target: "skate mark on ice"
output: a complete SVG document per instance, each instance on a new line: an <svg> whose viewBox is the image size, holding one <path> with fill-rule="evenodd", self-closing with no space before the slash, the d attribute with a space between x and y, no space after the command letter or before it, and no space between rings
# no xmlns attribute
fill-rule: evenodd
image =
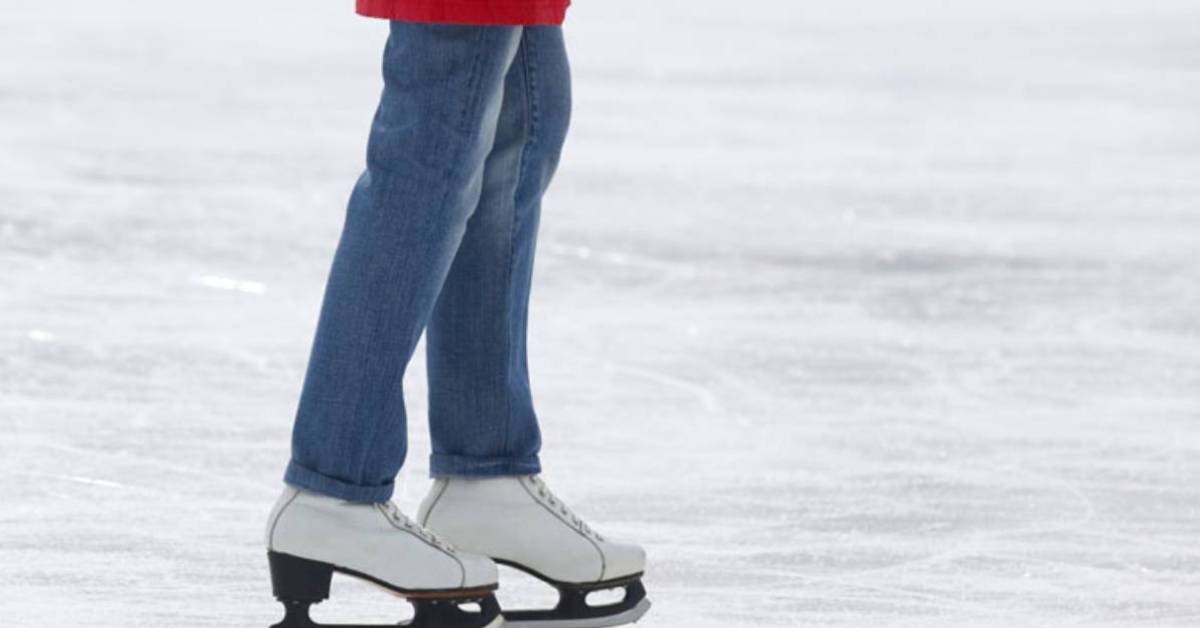
<svg viewBox="0 0 1200 628"><path fill-rule="evenodd" d="M956 593L941 594L900 587L851 581L841 577L805 575L775 570L754 570L757 575L775 575L785 578L779 582L764 584L710 587L694 586L678 590L681 594L706 596L719 600L719 607L728 603L730 596L751 595L761 592L765 588L774 589L785 585L793 590L806 590L811 592L808 597L816 597L824 600L834 597L828 594L831 589L840 589L845 591L835 596L857 601L866 600L880 603L880 594L894 603L915 609L928 609L940 612L948 611L966 613L979 617L994 618L1007 618L1014 614L985 602L974 602L951 596ZM805 599L805 594L784 594L784 598ZM665 594L672 589L659 586ZM801 585L818 585L800 589ZM861 591L863 595L854 595L854 591Z"/></svg>
<svg viewBox="0 0 1200 628"><path fill-rule="evenodd" d="M656 369L651 369L605 360L597 360L609 371L634 377L664 385L686 393L693 398L710 413L718 414L726 411L715 394L703 386Z"/></svg>
<svg viewBox="0 0 1200 628"><path fill-rule="evenodd" d="M1054 526L1048 530L1038 530L1038 532L1053 531L1078 531L1084 529L1088 523L1094 520L1096 513L1095 503L1072 483L1060 477L1047 473L1043 473L1020 467L1003 465L980 465L981 468L989 469L1004 474L1000 477L1011 474L1019 474L1038 481L1056 485L1071 494L1082 508L1082 513L1072 522L1067 522L1066 525Z"/></svg>
<svg viewBox="0 0 1200 628"><path fill-rule="evenodd" d="M1107 541L1117 541L1142 548L1151 548L1180 556L1200 558L1200 545L1190 546L1179 544L1165 543L1151 538L1118 532L1093 530L1084 530L1077 533Z"/></svg>
<svg viewBox="0 0 1200 628"><path fill-rule="evenodd" d="M54 333L41 329L32 329L27 332L26 337L32 341L42 343L52 342L58 339Z"/></svg>
<svg viewBox="0 0 1200 628"><path fill-rule="evenodd" d="M81 448L42 439L29 439L37 446L65 453L102 458L139 465L144 465L163 470L170 471L202 478L208 481L219 480L269 494L270 487L240 477L223 474L207 469L201 469L157 459L144 457L126 453L115 453Z"/></svg>
<svg viewBox="0 0 1200 628"><path fill-rule="evenodd" d="M241 292L248 294L260 295L265 293L266 287L264 283L253 281L243 280L208 274L191 277L190 281L194 284L205 287L214 289Z"/></svg>
<svg viewBox="0 0 1200 628"><path fill-rule="evenodd" d="M612 266L627 267L656 272L662 274L668 279L694 278L698 273L696 265L658 259L648 256L612 251L597 250L588 246L563 243L552 243L547 245L546 250L552 255L575 260L604 263Z"/></svg>
<svg viewBox="0 0 1200 628"><path fill-rule="evenodd" d="M130 485L110 480L82 476L78 476L32 471L18 471L17 474L32 477L47 479L52 479L81 484L105 488L120 489L126 489L135 488Z"/></svg>
<svg viewBox="0 0 1200 628"><path fill-rule="evenodd" d="M1088 534L1088 525L1096 516L1096 505L1074 484L1056 476L1013 465L997 464L969 464L963 466L985 470L999 478L1017 475L1032 479L1037 486L1055 486L1073 498L1061 500L1067 510L1055 509L1061 518L1051 525L1034 525L1011 529L980 531L956 541L957 547L888 565L849 572L839 576L811 576L780 569L751 569L754 575L777 580L756 585L754 589L763 590L789 589L813 582L820 582L884 593L920 597L926 601L968 612L983 612L985 607L937 594L878 584L873 581L890 577L897 572L949 563L955 560L985 558L1081 570L1092 569L1090 564L1039 557L1036 552L1015 552L1003 540L1014 536L1061 533ZM1100 613L1094 609L1088 615L1078 618L1081 624Z"/></svg>

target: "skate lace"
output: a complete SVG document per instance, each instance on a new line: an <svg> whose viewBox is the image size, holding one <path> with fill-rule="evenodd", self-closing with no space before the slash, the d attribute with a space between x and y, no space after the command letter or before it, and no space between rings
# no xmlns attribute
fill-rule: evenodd
<svg viewBox="0 0 1200 628"><path fill-rule="evenodd" d="M539 476L529 476L530 481L536 490L539 498L544 504L559 514L564 521L569 523L580 532L597 540L603 542L603 537L594 531L559 498L554 494Z"/></svg>
<svg viewBox="0 0 1200 628"><path fill-rule="evenodd" d="M450 553L456 553L456 549L449 543L439 537L431 531L417 524L401 512L394 502L389 501L383 507L383 512L392 523L417 536L429 544Z"/></svg>

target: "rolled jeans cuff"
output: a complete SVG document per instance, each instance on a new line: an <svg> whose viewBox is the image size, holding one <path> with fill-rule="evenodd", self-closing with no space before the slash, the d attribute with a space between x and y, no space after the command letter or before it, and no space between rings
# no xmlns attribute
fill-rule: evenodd
<svg viewBox="0 0 1200 628"><path fill-rule="evenodd" d="M293 460L289 462L283 481L290 485L318 493L352 502L363 503L378 503L387 502L392 496L394 489L394 483L390 481L384 485L376 486L365 486L353 484L322 474L302 466Z"/></svg>
<svg viewBox="0 0 1200 628"><path fill-rule="evenodd" d="M490 458L437 454L431 454L430 459L430 475L435 478L455 476L462 477L499 477L537 474L541 472L540 460L537 455L517 458L502 457Z"/></svg>

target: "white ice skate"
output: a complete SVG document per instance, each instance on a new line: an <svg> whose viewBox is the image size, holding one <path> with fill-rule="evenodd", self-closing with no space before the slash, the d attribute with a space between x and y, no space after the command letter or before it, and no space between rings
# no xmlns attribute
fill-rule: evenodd
<svg viewBox="0 0 1200 628"><path fill-rule="evenodd" d="M497 566L486 557L460 552L405 517L393 504L356 504L287 486L272 511L265 531L274 596L285 605L286 616L272 628L316 628L309 616L309 607L328 598L333 572L367 580L407 599L416 609L412 621L398 625L410 628L497 628L503 624L493 592L497 587ZM381 625L398 626L395 622Z"/></svg>
<svg viewBox="0 0 1200 628"><path fill-rule="evenodd" d="M417 520L461 549L491 557L494 561L523 571L558 589L560 599L555 609L503 611L507 628L594 628L623 625L637 621L650 607L641 579L645 564L645 552L638 546L614 542L593 531L546 487L538 476L477 479L455 478L437 480L422 504ZM586 602L589 592L620 588L625 592L622 601L593 607Z"/></svg>

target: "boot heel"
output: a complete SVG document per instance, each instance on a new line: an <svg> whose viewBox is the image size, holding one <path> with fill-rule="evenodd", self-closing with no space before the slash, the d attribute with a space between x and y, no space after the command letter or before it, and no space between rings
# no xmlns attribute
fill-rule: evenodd
<svg viewBox="0 0 1200 628"><path fill-rule="evenodd" d="M275 599L286 602L300 602L315 603L328 599L333 572L333 567L329 564L275 552L269 550L268 555L273 591Z"/></svg>

